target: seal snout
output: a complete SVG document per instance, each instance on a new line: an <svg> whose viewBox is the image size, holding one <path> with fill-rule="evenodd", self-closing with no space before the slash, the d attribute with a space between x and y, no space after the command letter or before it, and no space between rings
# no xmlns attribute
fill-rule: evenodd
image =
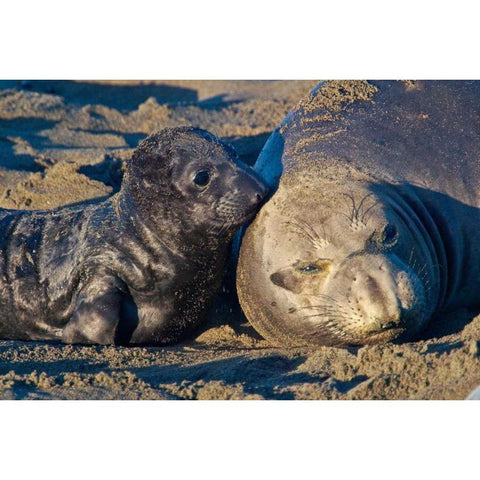
<svg viewBox="0 0 480 480"><path fill-rule="evenodd" d="M264 195L263 197L260 193L256 193L255 196L255 202L257 203L261 203L263 201Z"/></svg>
<svg viewBox="0 0 480 480"><path fill-rule="evenodd" d="M255 175L248 173L247 175L242 189L246 198L249 202L252 209L257 210L267 197L269 190L265 183L259 178Z"/></svg>
<svg viewBox="0 0 480 480"><path fill-rule="evenodd" d="M341 275L337 275L337 281L341 277L349 283L347 296L349 305L357 318L362 320L369 335L394 330L402 330L407 329L417 322L416 318L422 303L419 299L423 297L423 291L413 277L411 272L405 271L404 267L393 259L382 255L360 255L352 258L343 266Z"/></svg>
<svg viewBox="0 0 480 480"><path fill-rule="evenodd" d="M252 199L252 203L254 207L258 207L262 204L266 197L268 193L268 189L265 187L263 187L253 194Z"/></svg>

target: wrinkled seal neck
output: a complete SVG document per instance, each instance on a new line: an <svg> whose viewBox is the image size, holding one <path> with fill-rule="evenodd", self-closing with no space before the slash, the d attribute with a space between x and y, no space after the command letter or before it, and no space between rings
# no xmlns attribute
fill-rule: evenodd
<svg viewBox="0 0 480 480"><path fill-rule="evenodd" d="M421 199L409 185L393 185L389 187L382 185L383 196L388 195L389 204L409 229L415 242L421 250L426 264L426 269L430 271L430 283L427 295L432 314L442 308L445 303L448 292L448 267L445 246L437 226L429 211Z"/></svg>

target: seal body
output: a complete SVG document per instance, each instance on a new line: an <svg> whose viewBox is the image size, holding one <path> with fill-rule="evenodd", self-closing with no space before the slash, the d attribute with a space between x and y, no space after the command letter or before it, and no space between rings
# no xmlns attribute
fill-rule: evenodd
<svg viewBox="0 0 480 480"><path fill-rule="evenodd" d="M239 226L254 215L267 190L255 173L240 163L233 149L204 130L184 127L164 130L143 140L127 164L120 192L101 204L65 207L50 211L0 210L0 337L6 339L38 340L55 339L70 343L162 344L177 341L197 326L205 316L221 280L230 239Z"/></svg>
<svg viewBox="0 0 480 480"><path fill-rule="evenodd" d="M237 274L237 288L241 305L253 326L272 343L288 345L357 345L407 339L419 332L435 313L445 310L478 305L480 282L480 81L337 82L320 83L288 116L267 142L255 166L275 192L248 229L242 243Z"/></svg>

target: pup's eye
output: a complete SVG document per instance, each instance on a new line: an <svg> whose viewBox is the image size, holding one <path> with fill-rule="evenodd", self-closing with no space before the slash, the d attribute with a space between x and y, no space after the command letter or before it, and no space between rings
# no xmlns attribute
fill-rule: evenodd
<svg viewBox="0 0 480 480"><path fill-rule="evenodd" d="M387 224L389 225L386 225L382 233L382 241L383 245L387 246L392 246L396 243L398 236L398 232L395 226L391 224Z"/></svg>
<svg viewBox="0 0 480 480"><path fill-rule="evenodd" d="M194 184L198 187L201 188L205 188L208 184L210 181L211 177L209 171L205 170L198 172L193 179Z"/></svg>
<svg viewBox="0 0 480 480"><path fill-rule="evenodd" d="M310 274L317 273L321 272L323 269L322 267L316 264L309 264L298 267L297 266L297 270L302 273Z"/></svg>

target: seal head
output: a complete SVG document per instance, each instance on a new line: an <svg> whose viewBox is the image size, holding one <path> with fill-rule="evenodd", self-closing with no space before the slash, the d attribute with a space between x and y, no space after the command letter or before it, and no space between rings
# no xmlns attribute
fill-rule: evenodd
<svg viewBox="0 0 480 480"><path fill-rule="evenodd" d="M259 215L259 222L272 233L270 239L264 238L261 251L268 252L268 258L257 259L269 267L263 276L256 271L255 277L248 275L249 263L242 260L240 268L251 284L241 283L240 294L243 306L248 305L248 297L258 291L261 282L269 286L263 289L265 297L260 308L252 316L254 325L265 336L276 343L295 345L311 344L322 345L350 345L375 343L408 338L418 332L432 313L438 292L433 286L436 280L436 272L431 267L431 254L422 232L414 223L405 221L406 215L401 213L403 206L392 198L387 203L385 193L380 199L367 187L355 182L335 191L335 185L328 185L329 192L320 203L318 197L299 200L289 191L289 211L279 226L268 218L278 218L279 212L271 208L267 216ZM255 225L249 232L247 242L255 236ZM295 215L295 211L302 211L303 215Z"/></svg>
<svg viewBox="0 0 480 480"><path fill-rule="evenodd" d="M367 182L330 183L324 180L322 192L312 192L315 183L304 178L298 183L312 194L306 195L291 186L287 191L280 186L274 201L270 201L247 232L243 245L249 245L249 256L240 255L238 286L240 301L251 322L260 333L274 343L285 345L357 345L407 339L419 332L434 310L438 296L438 275L430 246L431 242L419 222L412 221L412 213L406 203L392 192L391 196L387 195L388 189L384 186L380 196ZM263 294L260 308L248 311L253 299L258 303L261 285ZM254 267L260 263L268 269L264 274Z"/></svg>
<svg viewBox="0 0 480 480"><path fill-rule="evenodd" d="M181 127L164 130L145 139L135 151L128 163L122 191L130 197L136 211L143 221L157 232L166 231L166 224L173 230L170 235L174 234L187 239L189 244L199 245L220 239L228 241L241 224L252 218L268 191L259 176L250 168L242 163L234 149L206 131L191 127Z"/></svg>

